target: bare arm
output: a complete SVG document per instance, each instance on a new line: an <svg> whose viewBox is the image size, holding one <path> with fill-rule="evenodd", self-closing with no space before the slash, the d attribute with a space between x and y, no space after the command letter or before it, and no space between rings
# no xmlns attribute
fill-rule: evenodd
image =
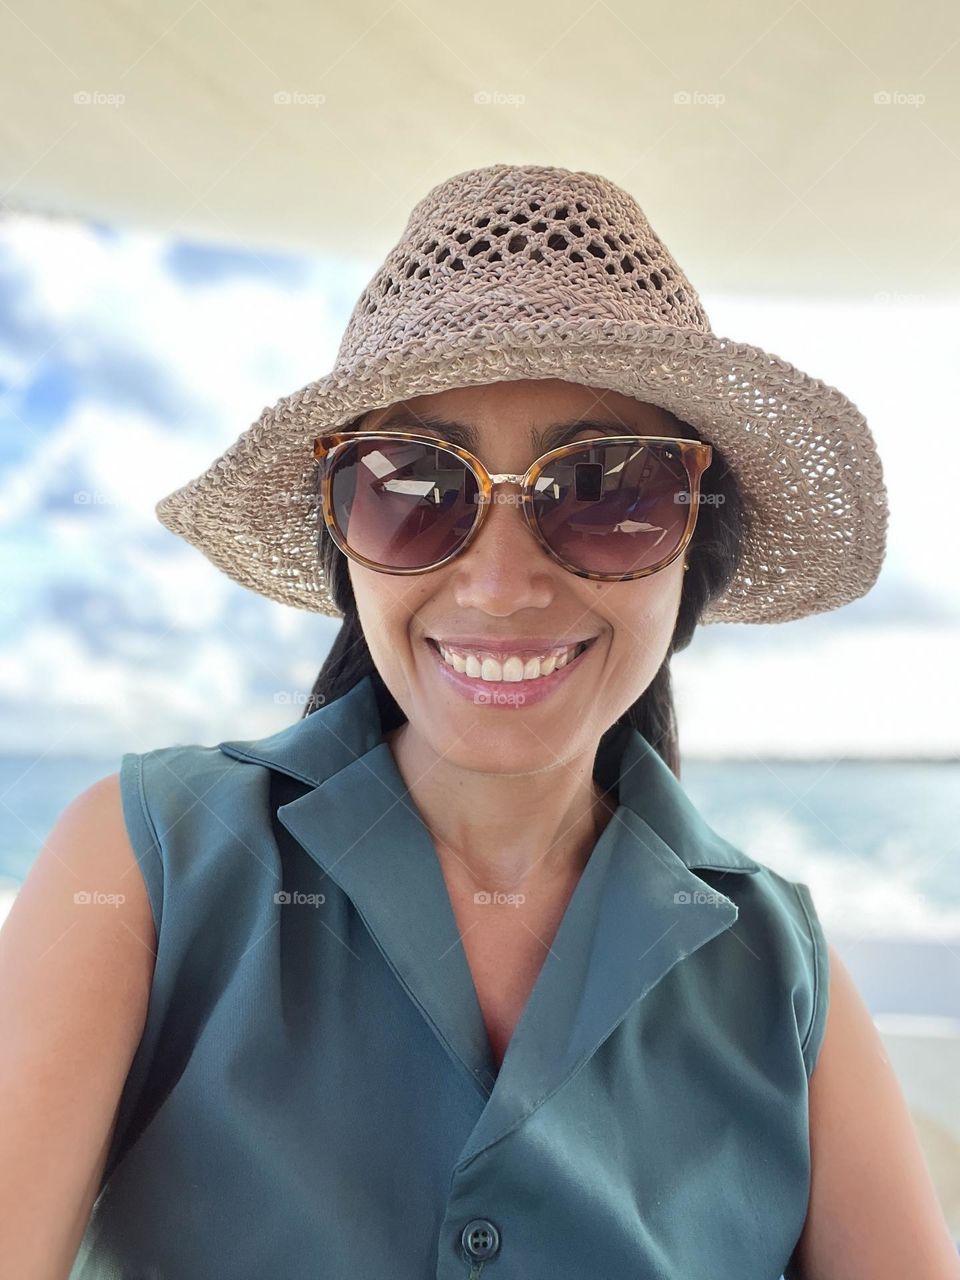
<svg viewBox="0 0 960 1280"><path fill-rule="evenodd" d="M17 895L0 936L0 1274L40 1280L64 1280L72 1267L98 1189L115 1124L118 1101L144 1025L153 972L156 938L148 897L123 822L117 773L90 786L64 810ZM119 902L75 902L75 893L120 895Z"/></svg>
<svg viewBox="0 0 960 1280"><path fill-rule="evenodd" d="M790 1266L783 1274L790 1280L960 1280L960 1260L946 1224L903 1094L869 1012L835 949L829 946L830 982L827 1021L822 1046L810 1083L811 1194L805 1226Z"/></svg>

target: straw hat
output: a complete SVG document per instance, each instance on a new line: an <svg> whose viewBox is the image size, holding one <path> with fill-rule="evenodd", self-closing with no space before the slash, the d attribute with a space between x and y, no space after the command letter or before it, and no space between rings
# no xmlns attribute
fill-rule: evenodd
<svg viewBox="0 0 960 1280"><path fill-rule="evenodd" d="M723 452L742 489L746 525L740 567L725 590L707 605L700 622L779 622L840 607L864 595L875 582L884 557L888 509L880 459L864 417L843 393L760 348L716 335L690 282L629 193L599 175L539 165L494 165L457 174L429 191L412 210L404 232L361 294L346 327L333 370L265 410L201 475L160 500L155 511L163 525L189 542L231 578L271 600L332 616L341 616L325 586L317 540L325 531L315 492L314 438L378 407L450 388L509 380L557 378L624 394L669 410Z"/></svg>

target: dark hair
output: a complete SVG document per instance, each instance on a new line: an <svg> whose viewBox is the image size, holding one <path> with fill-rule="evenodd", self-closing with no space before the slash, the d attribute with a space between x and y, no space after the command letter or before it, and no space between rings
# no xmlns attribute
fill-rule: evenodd
<svg viewBox="0 0 960 1280"><path fill-rule="evenodd" d="M679 779L680 773L679 737L670 673L670 656L689 645L706 604L723 590L735 572L739 561L744 515L739 485L723 454L714 444L712 463L702 478L701 492L715 500L701 502L694 533L687 550L688 571L683 574L682 591L675 628L664 660L647 688L615 723L637 729ZM369 674L375 692L385 733L399 726L407 719L376 669L363 634L348 573L348 560L330 538L321 521L319 554L331 595L345 617L315 681L304 711L304 717L341 697ZM703 435L670 413L677 436L703 439ZM355 422L341 429L355 429Z"/></svg>

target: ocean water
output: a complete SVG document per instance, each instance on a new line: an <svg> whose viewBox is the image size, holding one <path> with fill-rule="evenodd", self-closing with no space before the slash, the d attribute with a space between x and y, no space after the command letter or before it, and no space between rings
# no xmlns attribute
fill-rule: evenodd
<svg viewBox="0 0 960 1280"><path fill-rule="evenodd" d="M827 761L804 762L754 761L747 763L688 762L683 770L683 786L713 828L752 857L790 878L808 883L825 930L855 936L960 941L960 763Z"/></svg>
<svg viewBox="0 0 960 1280"><path fill-rule="evenodd" d="M960 941L960 764L841 761L724 763L690 760L684 764L682 782L689 796L712 827L737 847L789 878L808 883L825 929L850 935ZM17 889L62 809L87 785L119 768L119 758L0 756L0 889Z"/></svg>

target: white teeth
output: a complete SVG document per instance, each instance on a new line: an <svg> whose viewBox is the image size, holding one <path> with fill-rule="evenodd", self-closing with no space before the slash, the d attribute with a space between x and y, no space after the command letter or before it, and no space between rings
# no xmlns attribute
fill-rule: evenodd
<svg viewBox="0 0 960 1280"><path fill-rule="evenodd" d="M525 659L517 655L510 655L502 662L490 656L479 657L469 652L460 653L439 645L443 661L455 670L470 677L486 681L516 682L535 679L545 676L566 665L585 648L585 644L567 647L559 653Z"/></svg>
<svg viewBox="0 0 960 1280"><path fill-rule="evenodd" d="M523 679L525 663L519 656L511 656L503 663L502 670L502 679L505 681L519 681Z"/></svg>

